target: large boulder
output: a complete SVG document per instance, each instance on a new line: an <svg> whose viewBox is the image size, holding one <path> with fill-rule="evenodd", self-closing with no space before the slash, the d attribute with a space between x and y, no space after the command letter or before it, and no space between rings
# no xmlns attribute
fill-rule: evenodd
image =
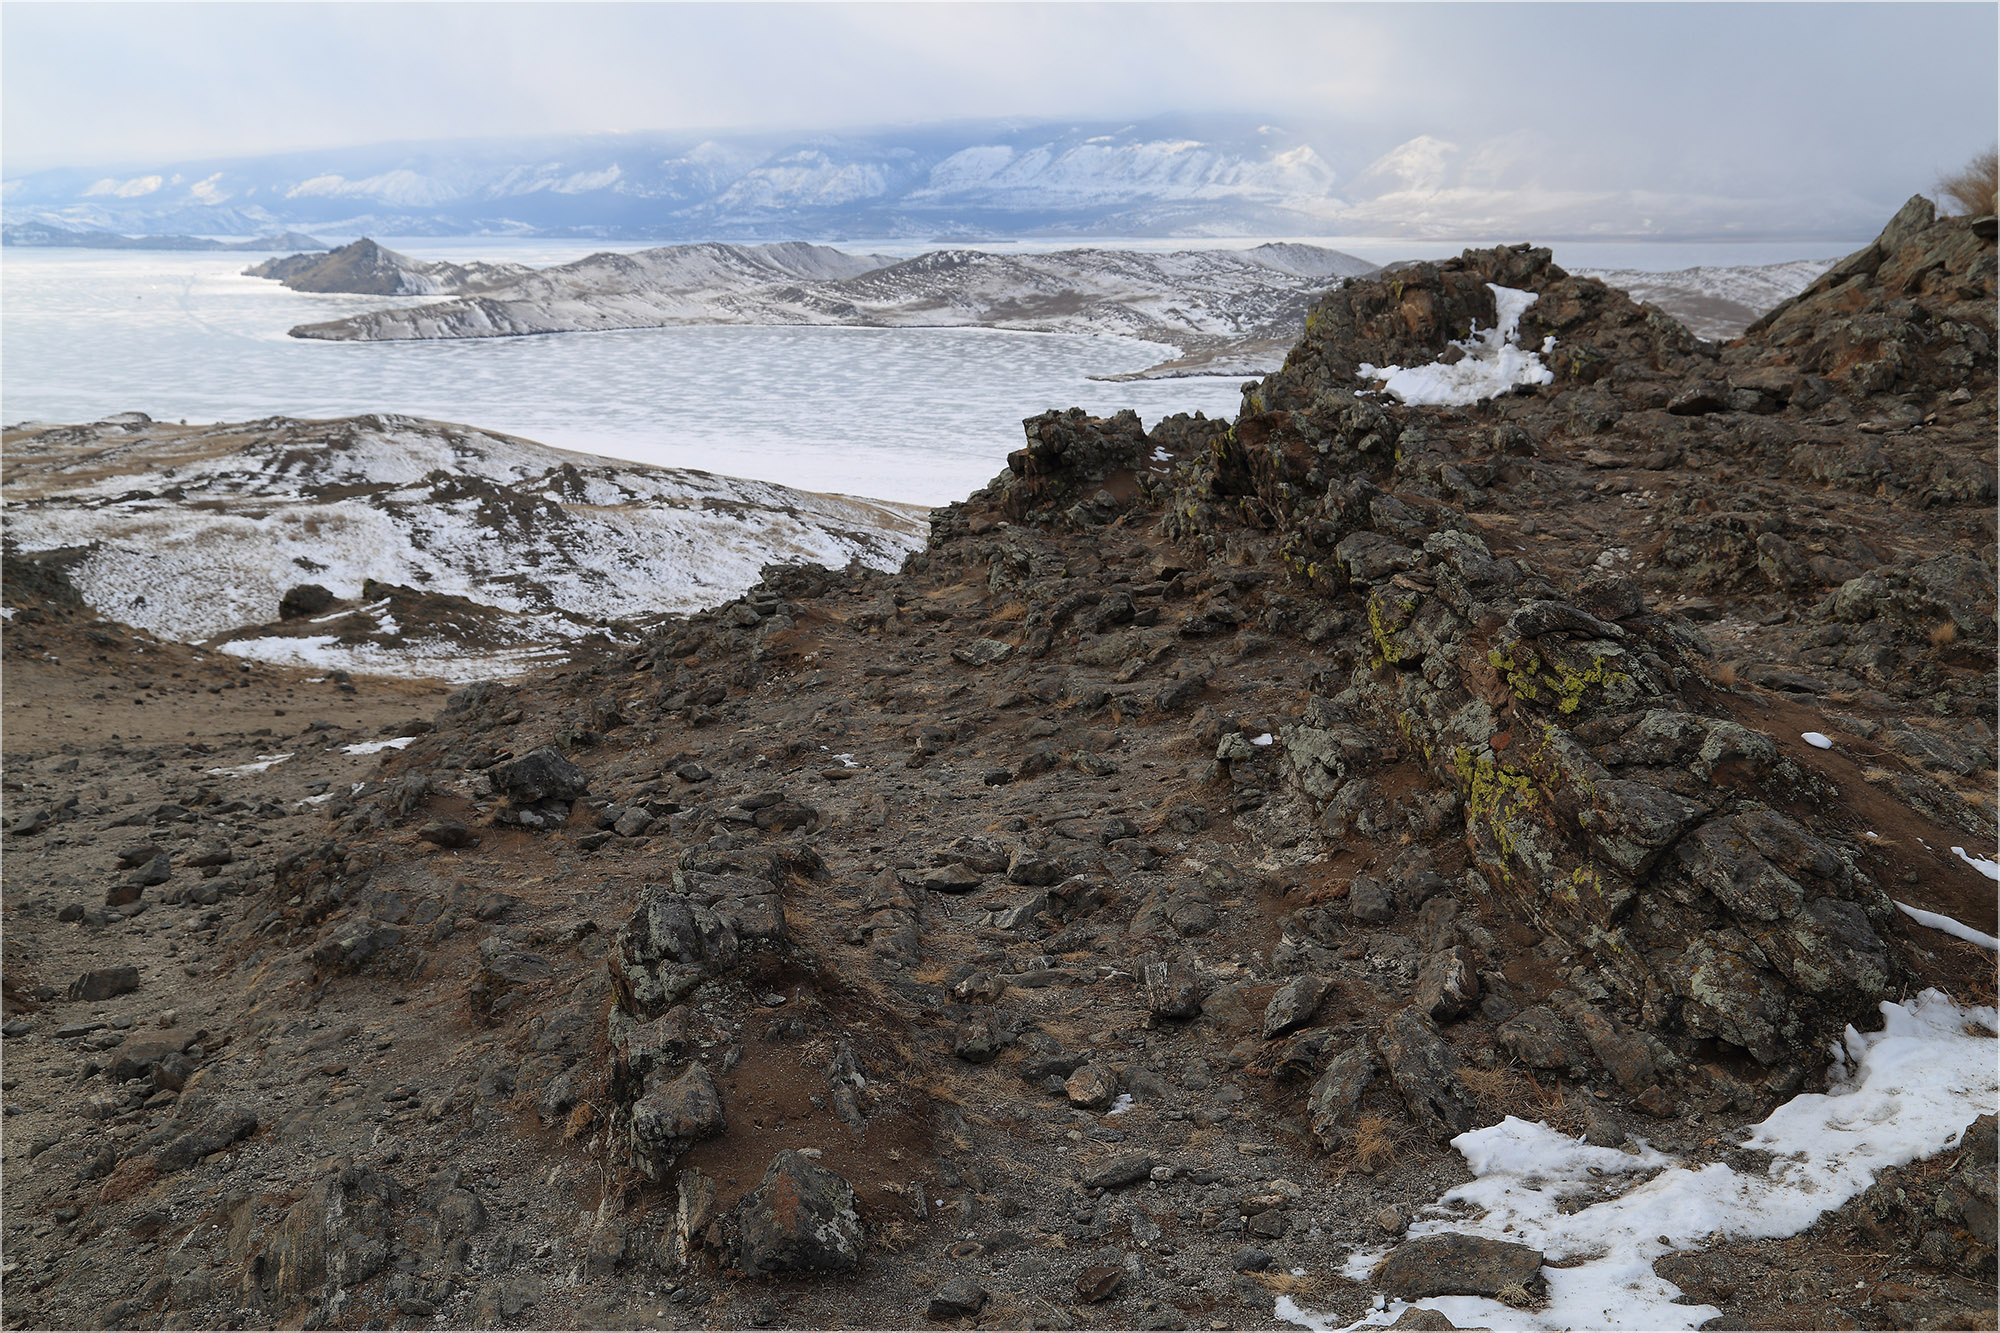
<svg viewBox="0 0 2000 1333"><path fill-rule="evenodd" d="M548 800L574 801L587 793L589 786L588 776L552 746L541 746L520 758L494 768L491 772L493 783L517 808Z"/></svg>
<svg viewBox="0 0 2000 1333"><path fill-rule="evenodd" d="M1443 1233L1415 1239L1395 1248L1373 1269L1372 1281L1391 1295L1407 1301L1447 1295L1497 1296L1512 1287L1527 1288L1538 1281L1544 1255L1526 1245L1456 1233Z"/></svg>
<svg viewBox="0 0 2000 1333"><path fill-rule="evenodd" d="M784 1150L773 1158L758 1186L743 1197L735 1210L738 1266L747 1274L842 1271L857 1267L865 1240L852 1189L845 1179L793 1150Z"/></svg>

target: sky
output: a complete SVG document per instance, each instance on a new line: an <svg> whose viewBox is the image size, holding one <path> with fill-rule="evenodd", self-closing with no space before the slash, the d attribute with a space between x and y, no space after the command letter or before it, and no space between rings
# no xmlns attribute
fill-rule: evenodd
<svg viewBox="0 0 2000 1333"><path fill-rule="evenodd" d="M1562 170L1613 171L1671 156L1695 186L1774 166L1916 171L1927 179L1985 147L1995 138L1997 7L1971 4L802 4L96 4L16 2L0 5L0 168L10 175L47 166L121 165L410 139L633 130L862 127L964 117L1140 117L1167 112L1236 111L1286 117L1289 126L1394 142L1418 133L1480 138L1517 133Z"/></svg>

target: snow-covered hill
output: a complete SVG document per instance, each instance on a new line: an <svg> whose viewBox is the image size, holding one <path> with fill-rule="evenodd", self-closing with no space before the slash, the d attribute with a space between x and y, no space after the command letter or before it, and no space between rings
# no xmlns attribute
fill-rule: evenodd
<svg viewBox="0 0 2000 1333"><path fill-rule="evenodd" d="M292 329L295 337L346 341L476 338L698 324L799 324L892 327L978 326L1026 331L1108 333L1169 343L1202 365L1250 359L1273 363L1302 326L1305 308L1316 294L1342 279L1375 271L1373 265L1335 251L1297 244L1165 253L1081 249L1041 255L1003 255L967 250L938 251L901 261L799 244L753 247L708 244L588 257L499 286L473 285L471 295L429 305L380 311Z"/></svg>
<svg viewBox="0 0 2000 1333"><path fill-rule="evenodd" d="M1703 338L1723 340L1737 337L1759 316L1803 290L1836 262L1832 258L1755 266L1707 266L1663 272L1582 268L1576 271L1627 291L1635 300L1658 306Z"/></svg>
<svg viewBox="0 0 2000 1333"><path fill-rule="evenodd" d="M657 468L563 451L462 426L390 415L315 422L284 418L214 426L172 427L133 413L90 425L17 428L6 433L7 542L23 550L73 550L68 576L99 613L162 635L271 661L462 679L521 671L585 634L619 633L619 623L723 602L756 582L764 563L795 560L892 568L923 542L928 516L918 509L682 470ZM280 598L300 584L319 584L340 600L321 614L278 623Z"/></svg>
<svg viewBox="0 0 2000 1333"><path fill-rule="evenodd" d="M455 294L504 286L534 271L523 264L475 262L467 265L418 260L383 247L366 237L324 253L300 253L267 260L245 269L245 275L272 279L301 292L412 296Z"/></svg>

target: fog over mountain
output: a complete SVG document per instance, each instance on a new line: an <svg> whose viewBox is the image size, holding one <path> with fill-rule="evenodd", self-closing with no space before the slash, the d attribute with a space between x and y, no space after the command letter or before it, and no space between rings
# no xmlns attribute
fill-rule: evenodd
<svg viewBox="0 0 2000 1333"><path fill-rule="evenodd" d="M1641 190L1564 153L1557 143L1530 133L1461 141L1426 135L1395 143L1300 132L1254 117L1213 115L1124 122L973 121L836 134L655 133L403 143L241 158L131 164L117 171L62 167L6 180L5 220L93 230L251 235L289 227L339 235L539 235L662 240L881 237L973 239L1007 236L1397 235L1565 238L1855 235L1884 213L1884 202L1833 182L1802 200L1794 182L1772 182L1766 195L1739 186Z"/></svg>

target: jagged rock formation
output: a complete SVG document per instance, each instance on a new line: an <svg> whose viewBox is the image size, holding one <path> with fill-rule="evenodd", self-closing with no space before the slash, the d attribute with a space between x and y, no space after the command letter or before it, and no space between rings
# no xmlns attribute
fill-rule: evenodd
<svg viewBox="0 0 2000 1333"><path fill-rule="evenodd" d="M1329 292L1281 371L1249 389L1235 422L1043 414L991 486L934 513L929 544L896 571L773 565L746 595L518 683L468 686L357 785L324 752L239 778L296 802L318 774L325 829L273 826L251 904L225 933L223 977L246 993L231 1060L193 1042L100 1096L145 1136L47 1150L96 1182L99 1216L177 1215L247 1150L286 1183L281 1201L244 1199L204 1252L155 1259L118 1319L222 1314L221 1289L272 1319L902 1326L924 1316L1110 1327L1266 1323L1279 1293L1358 1318L1368 1287L1299 1284L1393 1238L1461 1172L1448 1139L1513 1114L1614 1149L1633 1134L1684 1162L1755 1171L1731 1131L1824 1079L1828 1039L1924 985L1987 995L1991 955L1906 916L1900 903L1993 930L1992 883L1949 849L1993 846L1993 220L1933 219L1913 205L1862 263L1724 347L1525 247L1476 252ZM1886 1226L1921 1204L1941 1222L1889 1263L1903 1323L1992 1306L1990 1194L1948 1162L1927 1194L1866 1197L1842 1225ZM1406 407L1374 393L1360 366L1425 362L1496 318L1492 285L1536 295L1521 325L1554 380L1465 407ZM1539 1250L1449 1233L1393 1249L1376 1272L1393 1289L1541 1301ZM1702 1282L1733 1318L1881 1324L1881 1307L1835 1283L1802 1306L1754 1281ZM378 1119L275 1102L284 1073L332 1068L392 1108ZM99 1286L37 1251L36 1314L76 1323ZM53 794L12 839L80 836L93 815ZM145 1111L178 1060L201 1073L163 1124ZM74 781L109 781L115 757L91 753Z"/></svg>

